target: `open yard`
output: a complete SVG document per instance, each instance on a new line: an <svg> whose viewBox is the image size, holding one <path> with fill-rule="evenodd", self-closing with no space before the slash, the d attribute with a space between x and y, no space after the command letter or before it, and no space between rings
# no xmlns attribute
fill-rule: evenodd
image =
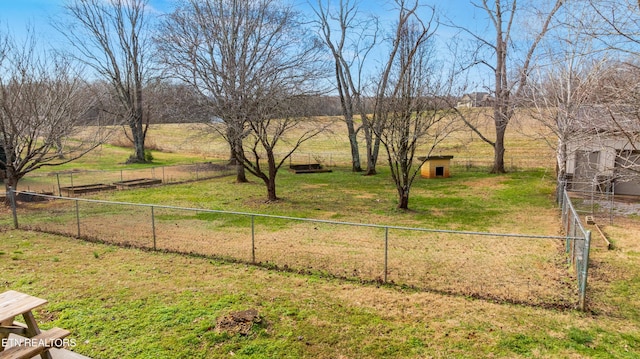
<svg viewBox="0 0 640 359"><path fill-rule="evenodd" d="M415 181L408 212L395 210L396 193L381 156L380 175L367 177L349 171L342 157L346 142L339 136L339 123L335 132L309 143L295 162L323 161L335 165L332 173L297 175L284 170L278 175L279 202L265 203L265 187L254 177L249 184L235 184L230 176L176 185L97 193L84 198L196 208L202 211L167 208L151 208L66 201L23 203L18 208L21 228L32 228L101 240L108 243L91 243L56 235L8 229L0 233L1 286L46 298L51 302L36 314L45 324L70 329L78 345L74 350L95 358L249 357L253 358L496 357L640 357L640 268L638 264L640 227L636 217L621 218L603 229L615 246L609 251L595 234L589 281L587 314L572 310L576 299L575 274L567 267L562 240L389 230L388 267L389 284L383 284L385 229L206 212L216 210L377 225L561 237L560 214L554 203L553 154L544 143L532 140L532 126L514 126L506 150L514 149L510 174L495 176L475 168L491 158L487 147L463 132L446 143L442 153L456 155L451 179ZM165 124L150 131L157 147L156 164L219 161L227 154L218 140L191 135L192 127ZM68 171L102 166L117 171L126 167L117 163L121 148L106 145L100 152L63 168ZM256 309L259 315L248 332L240 333L218 322L236 310ZM123 244L172 252L199 253L193 256L118 247L110 244ZM7 211L0 224L10 229L11 213ZM209 147L193 145L201 137ZM255 230L255 247L251 244L252 222ZM257 264L252 266L252 246Z"/></svg>
<svg viewBox="0 0 640 359"><path fill-rule="evenodd" d="M48 298L51 303L35 314L45 325L69 328L78 344L74 350L96 358L272 358L276 357L307 358L505 357L555 357L562 358L597 357L637 358L640 353L640 271L637 265L639 247L636 238L640 231L626 227L608 229L617 248L610 252L599 245L594 251L589 294L589 313L498 303L456 295L447 295L269 270L253 266L172 254L154 253L85 242L58 236L22 231L5 231L0 234L0 267L3 287ZM235 310L257 309L261 319L246 336L216 328L216 321Z"/></svg>
<svg viewBox="0 0 640 359"><path fill-rule="evenodd" d="M311 271L349 279L380 282L384 281L422 289L508 302L553 307L572 308L577 300L575 278L567 269L563 237L558 237L561 225L550 195L552 184L541 171L530 171L502 176L491 176L480 173L464 173L441 182L419 181L414 191L414 210L407 212L394 210L394 194L386 174L366 178L367 184L357 180L361 175L339 171L330 173L299 176L288 172L281 173L282 202L260 204L261 188L258 184L240 185L225 177L180 186L160 187L103 193L95 196L104 199L115 199L117 203L58 200L22 205L18 210L20 228L81 237L100 242L183 253L191 253L298 271ZM154 207L129 205L121 202L154 203ZM429 229L474 231L474 233L429 231ZM267 213L301 219L260 216ZM520 237L511 234L546 236L550 238ZM232 201L225 193L235 193L237 204ZM197 209L175 208L176 204ZM208 212L208 210L223 210L236 212ZM528 189L514 192L514 186ZM476 233L490 231L498 234Z"/></svg>

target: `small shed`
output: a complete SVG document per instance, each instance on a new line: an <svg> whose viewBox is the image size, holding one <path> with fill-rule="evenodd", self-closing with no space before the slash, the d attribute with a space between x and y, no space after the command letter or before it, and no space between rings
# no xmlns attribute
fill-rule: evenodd
<svg viewBox="0 0 640 359"><path fill-rule="evenodd" d="M626 105L582 105L577 111L574 119L567 131L569 135L566 144L565 166L569 189L576 191L600 191L607 192L612 191L617 195L627 195L640 196L640 150L640 125L635 107Z"/></svg>
<svg viewBox="0 0 640 359"><path fill-rule="evenodd" d="M419 157L418 159L423 162L421 169L421 177L426 178L446 178L450 177L450 160L454 157L450 155L441 155L439 156Z"/></svg>

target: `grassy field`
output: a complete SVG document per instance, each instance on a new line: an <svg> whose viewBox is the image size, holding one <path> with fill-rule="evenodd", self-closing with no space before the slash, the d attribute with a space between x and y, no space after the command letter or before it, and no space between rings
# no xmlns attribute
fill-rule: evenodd
<svg viewBox="0 0 640 359"><path fill-rule="evenodd" d="M79 160L57 167L44 167L41 172L85 169L118 170L124 168L135 168L227 159L229 154L228 146L223 139L204 124L163 124L149 126L146 143L154 158L154 163L146 165L124 165L133 149L122 147L129 144L120 129L116 129L110 141ZM301 146L294 156L293 161L305 163L318 160L326 164L350 165L349 147L344 123L337 117L326 117L302 126L298 129L289 133L280 143L277 152L283 153L288 151L291 141L303 132L307 126L330 125L326 131ZM505 162L508 166L533 167L553 167L553 151L545 141L538 140L545 131L538 123L525 116L521 116L507 129ZM476 160L480 163L489 164L493 156L492 148L466 128L453 133L436 149L436 154L454 155L454 161L464 164L469 160ZM479 126L490 139L493 132L489 117L481 112L471 117L478 117ZM361 146L361 155L364 167L364 139L361 135L359 139ZM381 155L380 162L384 165L386 160ZM419 156L427 153L418 153Z"/></svg>
<svg viewBox="0 0 640 359"><path fill-rule="evenodd" d="M194 253L248 262L253 260L266 266L312 271L355 280L379 281L387 275L389 281L422 289L534 305L571 307L576 299L574 279L567 270L563 253L564 239L539 239L508 236L422 232L406 230L377 228L257 217L252 231L250 216L229 213L211 213L173 208L155 208L153 220L149 208L118 204L108 205L60 200L19 206L20 227L73 236L78 235L78 210L81 236L109 243L187 253ZM528 170L497 177L478 172L460 172L454 177L440 181L420 180L416 183L410 212L395 210L395 191L385 168L380 175L364 177L341 167L330 173L298 175L285 171L280 175L281 201L269 203L264 202L264 188L260 183L234 184L232 176L179 185L102 193L91 197L120 202L138 203L285 216L300 218L378 225L554 236L559 234L560 225L557 211L552 202L553 183L543 170ZM388 252L385 257L384 238L388 238Z"/></svg>
<svg viewBox="0 0 640 359"><path fill-rule="evenodd" d="M639 273L637 261L640 250L636 241L625 239L628 229L610 228L617 249L609 252L600 246L594 252L590 296L590 312L562 311L517 305L497 304L490 301L354 283L314 276L279 272L246 265L171 254L154 253L84 242L57 236L21 231L7 231L0 234L0 264L3 286L49 299L50 303L35 314L45 327L58 326L70 329L78 344L74 350L96 358L219 358L227 357L254 358L363 358L456 357L463 358L494 357L575 358L580 357L637 358L640 353ZM261 317L247 336L215 329L217 321L234 310L256 309Z"/></svg>
<svg viewBox="0 0 640 359"><path fill-rule="evenodd" d="M0 233L1 286L47 298L51 302L35 314L45 327L58 326L71 330L78 345L74 350L94 358L281 358L424 358L530 357L539 358L615 357L634 358L640 357L640 269L638 265L640 227L636 218L621 218L603 229L615 245L611 251L595 236L592 251L587 313L538 305L517 305L490 298L482 299L437 287L427 290L333 278L314 273L302 275L294 272L198 257L130 249L28 231L7 230ZM530 140L535 131L523 125L521 131L514 128L508 144L527 164L513 163L521 169L499 177L457 166L452 178L438 181L417 180L408 212L395 210L395 191L384 165L379 176L366 177L352 173L338 160L333 173L302 176L283 171L278 178L280 202L264 203L264 186L256 179L241 186L228 177L179 185L97 194L93 198L345 221L422 227L552 235L560 234L559 214L553 203L553 161L545 144ZM455 283L455 277L471 276L474 266L463 272L449 271L445 259L457 266L451 253L465 253L480 262L496 261L513 249L526 254L539 274L552 272L570 280L572 272L562 263L561 244L551 243L533 248L505 242L459 245L465 241L443 241L442 246L431 242L428 249L439 250L442 266L442 280L434 277L428 280ZM224 159L224 148L214 139L203 139L192 127L158 126L150 132L161 152L153 152L159 164ZM196 221L177 213L164 213L159 221L172 225L197 224L232 234L244 221L200 214ZM125 227L135 216L134 211L122 217L120 210L93 208L99 220L90 228L121 232L135 240L140 226ZM21 206L21 214L32 212L32 225L63 223L70 210L47 203ZM461 158L490 157L489 147L460 133L447 144L444 150ZM116 162L128 151L111 145L103 148L101 165L94 155L67 166L66 170L88 168L126 168ZM233 311L255 309L260 315L247 334L221 329L218 323ZM307 144L304 151L333 159L345 144L337 132ZM315 230L289 224L263 223L260 230L298 239ZM6 229L11 222L8 210L1 221ZM562 291L543 276L552 292ZM183 232L186 237L195 237L195 230ZM407 253L404 262L416 260ZM515 275L501 270L496 275ZM211 146L196 145L200 139ZM333 231L327 237L335 241Z"/></svg>

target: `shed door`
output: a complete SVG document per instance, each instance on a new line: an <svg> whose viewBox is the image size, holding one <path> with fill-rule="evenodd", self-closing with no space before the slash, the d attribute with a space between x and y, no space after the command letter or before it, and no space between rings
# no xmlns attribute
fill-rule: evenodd
<svg viewBox="0 0 640 359"><path fill-rule="evenodd" d="M573 189L580 191L593 191L595 188L595 179L597 178L598 170L598 166L600 158L600 151L576 151L576 165L574 175Z"/></svg>
<svg viewBox="0 0 640 359"><path fill-rule="evenodd" d="M640 151L623 151L616 156L615 168L616 166L616 175L615 194L628 195L640 195L640 176L638 172L640 168Z"/></svg>

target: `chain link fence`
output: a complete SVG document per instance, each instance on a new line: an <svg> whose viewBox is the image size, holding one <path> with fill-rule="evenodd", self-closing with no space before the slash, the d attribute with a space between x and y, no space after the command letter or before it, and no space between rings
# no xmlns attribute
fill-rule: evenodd
<svg viewBox="0 0 640 359"><path fill-rule="evenodd" d="M27 192L34 192L64 196L71 196L105 190L130 188L163 184L172 184L209 179L234 174L235 168L222 164L210 162L168 166L156 166L137 169L78 171L67 171L31 174L20 181L21 188L25 188Z"/></svg>
<svg viewBox="0 0 640 359"><path fill-rule="evenodd" d="M585 230L579 215L574 206L567 190L563 185L563 190L561 196L559 196L559 203L561 207L562 219L564 230L567 236L565 247L565 251L567 254L568 260L576 274L578 287L578 307L583 311L586 306L586 296L590 249L591 233L589 230Z"/></svg>
<svg viewBox="0 0 640 359"><path fill-rule="evenodd" d="M27 174L20 182L20 189L29 192L35 192L43 194L63 196L74 196L99 191L115 189L122 189L163 184L174 184L207 179L234 174L235 168L223 164L219 161L167 166L157 166L134 169L130 168L117 170L74 170L43 173L39 172ZM330 152L300 152L292 155L288 161L288 165L301 164L319 164L325 167L350 166L351 157L347 154ZM493 165L492 160L482 157L467 157L461 156L452 158L451 164L455 171L475 172L486 171ZM534 158L523 156L506 156L505 161L505 167L511 172L526 168L544 168L538 157ZM366 165L366 159L362 158L361 163Z"/></svg>
<svg viewBox="0 0 640 359"><path fill-rule="evenodd" d="M13 206L13 227L65 235L118 245L162 251L200 255L240 262L258 264L266 267L304 273L315 273L352 280L383 284L387 283L419 289L496 301L557 308L574 308L577 302L584 309L584 290L577 301L573 274L567 270L563 248L571 249L571 260L585 262L585 251L577 252L585 240L575 223L568 227L568 236L545 236L444 230L318 220L258 214L144 204L136 204L30 194L40 200ZM578 275L586 285L586 269ZM569 218L573 212L563 209L563 217ZM17 192L11 191L14 204Z"/></svg>
<svg viewBox="0 0 640 359"><path fill-rule="evenodd" d="M289 158L289 163L298 164L318 163L329 167L340 166L350 166L352 160L349 154L345 153L323 152L316 152L312 153L306 152L296 152ZM549 164L548 157L542 156L533 156L511 155L507 154L504 159L505 167L509 172L513 172L524 169L537 168L546 168L553 172L554 169L553 162ZM454 156L451 161L451 165L457 168L458 170L475 172L478 171L487 171L493 166L494 162L493 158L485 156L479 156L475 157L466 155L458 155L454 152L450 153L442 153ZM360 161L362 166L366 166L367 161L365 157L361 156Z"/></svg>

